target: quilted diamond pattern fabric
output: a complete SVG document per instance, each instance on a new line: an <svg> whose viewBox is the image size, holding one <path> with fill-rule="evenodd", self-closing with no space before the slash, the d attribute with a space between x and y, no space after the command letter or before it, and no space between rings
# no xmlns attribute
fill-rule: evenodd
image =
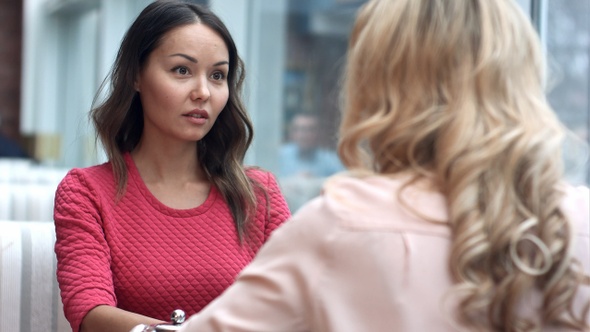
<svg viewBox="0 0 590 332"><path fill-rule="evenodd" d="M270 173L252 169L247 174L266 188L269 200L260 192L250 245L240 245L229 208L216 188L212 187L208 197L202 205L192 209L178 210L165 206L153 196L143 182L130 156L126 155L129 177L126 193L119 201L115 201L116 186L110 163L87 168L71 170L59 185L56 194L54 215L56 230L55 250L58 261L57 273L65 314L74 332L78 331L83 318L94 306L106 304L166 321L173 309L183 309L189 315L196 313L232 284L238 274L252 259L260 247L275 229L291 215L275 179Z"/></svg>

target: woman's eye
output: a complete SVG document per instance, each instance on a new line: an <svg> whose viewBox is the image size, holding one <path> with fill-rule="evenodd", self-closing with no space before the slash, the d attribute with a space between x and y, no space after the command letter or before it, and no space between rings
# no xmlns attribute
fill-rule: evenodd
<svg viewBox="0 0 590 332"><path fill-rule="evenodd" d="M181 66L179 67L174 68L174 69L175 72L181 75L188 75L189 73L189 72L188 68Z"/></svg>
<svg viewBox="0 0 590 332"><path fill-rule="evenodd" d="M212 79L217 80L222 80L226 77L225 76L222 72L216 72L211 75Z"/></svg>

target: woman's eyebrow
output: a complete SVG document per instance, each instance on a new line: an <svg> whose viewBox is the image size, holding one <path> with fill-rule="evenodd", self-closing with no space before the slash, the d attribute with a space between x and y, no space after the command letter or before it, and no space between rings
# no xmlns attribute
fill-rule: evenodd
<svg viewBox="0 0 590 332"><path fill-rule="evenodd" d="M198 61L197 59L188 55L180 53L178 53L170 55L170 57L179 56L184 58L192 62L197 63Z"/></svg>
<svg viewBox="0 0 590 332"><path fill-rule="evenodd" d="M177 56L182 57L194 63L198 63L198 60L195 58L191 56L181 53L176 53L169 56L172 57ZM221 61L220 61L214 64L214 66L229 65L229 62L225 60Z"/></svg>

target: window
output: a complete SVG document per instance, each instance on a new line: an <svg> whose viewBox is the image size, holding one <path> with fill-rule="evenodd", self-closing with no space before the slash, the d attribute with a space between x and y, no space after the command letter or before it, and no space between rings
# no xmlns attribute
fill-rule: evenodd
<svg viewBox="0 0 590 332"><path fill-rule="evenodd" d="M564 152L566 176L575 184L590 183L590 168L588 162L589 155L588 146L590 142L590 68L589 64L590 52L590 2L578 0L579 1L537 1L536 5L540 13L538 23L539 29L547 49L549 66L548 97L552 106L561 120L571 131L564 144Z"/></svg>
<svg viewBox="0 0 590 332"><path fill-rule="evenodd" d="M226 23L246 64L245 102L255 125L254 143L247 155L246 163L259 165L277 174L281 175L282 147L291 142L294 133L310 132L310 127L290 132L290 121L299 113L315 115L318 128L313 140L308 136L308 145L312 140L322 148L324 160L318 168L335 169L333 157L340 114L338 107L338 86L351 27L357 10L366 0L190 0L197 3L208 4ZM63 2L44 0L25 7L25 41L21 122L26 134L36 134L53 152L40 162L68 167L86 166L102 160L90 146L94 141L86 117L94 91L112 64L122 36L134 18L151 0L99 1L76 0ZM517 0L538 28L550 61L549 100L559 117L572 131L564 146L567 177L575 183L590 183L588 152L590 125L590 59L590 2L582 0L562 1L534 0ZM291 181L282 174L279 178L295 208L319 193L320 182L325 176L308 177L306 181Z"/></svg>
<svg viewBox="0 0 590 332"><path fill-rule="evenodd" d="M294 210L318 193L322 181L312 177L302 180L294 180L281 176L280 162L286 160L276 145L278 139L281 144L289 141L289 123L294 114L301 112L315 114L319 117L320 129L318 143L327 150L334 150L339 119L338 100L338 83L345 55L349 32L355 17L356 10L366 1L358 0L325 0L319 1L283 0L284 4L280 9L266 1L251 1L259 5L251 7L248 20L251 34L257 35L249 41L267 40L267 43L249 43L245 45L249 75L256 77L249 84L261 97L248 108L258 117L276 116L274 122L256 122L257 137L270 138L265 144L266 157L257 156L255 162L277 173L290 205ZM531 19L538 29L550 60L550 75L548 98L557 115L571 131L564 144L564 157L567 178L576 184L590 181L590 169L588 165L588 151L590 118L589 91L589 60L590 30L587 18L590 14L589 1L578 1L517 0L522 8L531 15ZM268 84L260 83L260 79L276 69L281 70L281 89L276 88L276 76ZM281 96L281 101L272 105L261 101L269 95ZM270 131L277 131L269 126L277 126L281 132L265 136ZM273 115L277 110L281 112L280 116Z"/></svg>

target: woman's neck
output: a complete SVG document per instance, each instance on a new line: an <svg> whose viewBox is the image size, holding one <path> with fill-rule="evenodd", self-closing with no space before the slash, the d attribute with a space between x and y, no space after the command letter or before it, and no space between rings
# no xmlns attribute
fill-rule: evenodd
<svg viewBox="0 0 590 332"><path fill-rule="evenodd" d="M179 147L161 149L149 148L144 145L139 145L130 153L142 178L147 183L170 182L200 182L206 179L204 171L198 161L196 144Z"/></svg>

